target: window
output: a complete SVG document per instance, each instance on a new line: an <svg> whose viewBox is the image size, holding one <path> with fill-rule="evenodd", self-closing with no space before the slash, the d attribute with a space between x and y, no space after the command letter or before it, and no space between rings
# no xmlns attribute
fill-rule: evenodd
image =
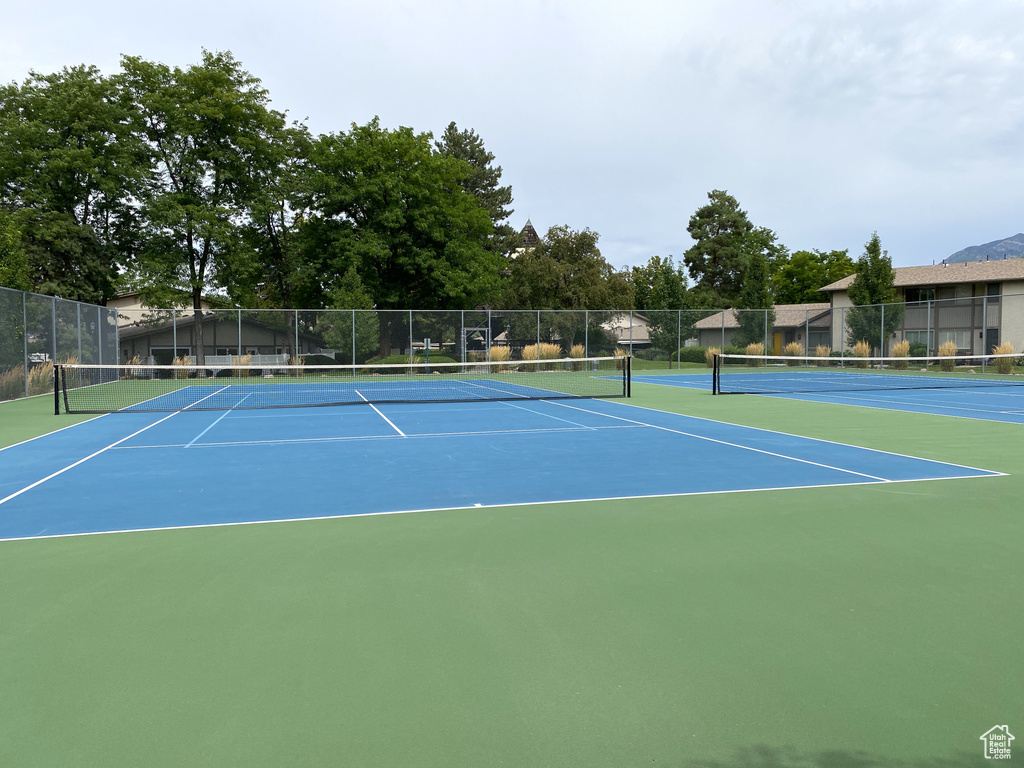
<svg viewBox="0 0 1024 768"><path fill-rule="evenodd" d="M934 287L928 287L926 288L909 288L905 290L905 301L909 303L933 301L935 298L935 291Z"/></svg>
<svg viewBox="0 0 1024 768"><path fill-rule="evenodd" d="M913 346L923 346L928 350L932 350L934 346L935 331L906 331L904 335L905 339Z"/></svg>
<svg viewBox="0 0 1024 768"><path fill-rule="evenodd" d="M1000 299L1001 285L1000 283L988 283L987 286L986 294L989 304L998 303Z"/></svg>
<svg viewBox="0 0 1024 768"><path fill-rule="evenodd" d="M971 330L944 330L939 332L939 337L940 345L949 341L954 341L958 350L970 350L971 346Z"/></svg>

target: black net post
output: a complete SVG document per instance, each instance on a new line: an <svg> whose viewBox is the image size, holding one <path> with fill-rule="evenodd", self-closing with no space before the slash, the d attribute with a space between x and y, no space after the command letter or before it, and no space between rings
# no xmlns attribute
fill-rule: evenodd
<svg viewBox="0 0 1024 768"><path fill-rule="evenodd" d="M60 367L58 364L54 364L53 369L54 393L54 414L60 416L60 387L59 383L60 379Z"/></svg>

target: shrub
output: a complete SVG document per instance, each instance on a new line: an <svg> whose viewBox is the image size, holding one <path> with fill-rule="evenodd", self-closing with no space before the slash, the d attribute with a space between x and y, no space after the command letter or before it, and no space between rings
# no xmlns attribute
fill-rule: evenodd
<svg viewBox="0 0 1024 768"><path fill-rule="evenodd" d="M542 342L539 344L534 344L524 347L522 353L522 359L526 361L549 360L556 360L561 358L562 352L560 345L547 342ZM538 367L539 370L551 370L557 367L553 364L545 364ZM619 355L619 349L616 349L616 355Z"/></svg>
<svg viewBox="0 0 1024 768"><path fill-rule="evenodd" d="M746 345L746 354L759 357L764 355L765 347L763 342L754 342ZM751 359L747 361L748 367L760 367L766 364L764 360Z"/></svg>
<svg viewBox="0 0 1024 768"><path fill-rule="evenodd" d="M911 357L924 357L928 355L928 348L925 344L917 342L910 345L909 353Z"/></svg>
<svg viewBox="0 0 1024 768"><path fill-rule="evenodd" d="M249 353L242 356L232 358L232 365L237 366L249 366L252 362L252 354ZM247 368L242 368L237 371L237 378L248 378L253 372Z"/></svg>
<svg viewBox="0 0 1024 768"><path fill-rule="evenodd" d="M854 346L853 353L856 358L868 358L870 355L871 348L869 344L866 340L859 340ZM868 368L868 363L866 359L856 361L856 368Z"/></svg>
<svg viewBox="0 0 1024 768"><path fill-rule="evenodd" d="M705 348L698 346L691 346L689 347L684 347L672 353L671 357L672 361L683 363L698 363L703 364L705 361Z"/></svg>
<svg viewBox="0 0 1024 768"><path fill-rule="evenodd" d="M908 362L905 358L909 357L910 346L910 342L904 339L891 346L892 357L901 358L894 361L893 366L896 370L908 370Z"/></svg>
<svg viewBox="0 0 1024 768"><path fill-rule="evenodd" d="M940 345L938 352L940 358L939 365L941 371L950 372L954 370L955 366L955 361L954 357L958 351L955 342L951 341L947 341Z"/></svg>
<svg viewBox="0 0 1024 768"><path fill-rule="evenodd" d="M172 365L177 369L173 371L175 379L185 379L190 377L191 372L186 369L192 365L187 355L180 357L175 357L172 362Z"/></svg>
<svg viewBox="0 0 1024 768"><path fill-rule="evenodd" d="M1014 351L1012 343L1005 342L993 348L994 354L1000 356L996 358L996 367L997 373L1007 375L1012 373L1013 369L1014 359L1012 356Z"/></svg>
<svg viewBox="0 0 1024 768"><path fill-rule="evenodd" d="M704 352L704 358L707 367L712 368L714 365L714 356L721 354L721 349L717 347L707 347Z"/></svg>
<svg viewBox="0 0 1024 768"><path fill-rule="evenodd" d="M574 344L569 351L569 357L576 359L584 358L586 356L584 344ZM572 370L576 371L583 370L584 364L581 362L574 362L572 365Z"/></svg>
<svg viewBox="0 0 1024 768"><path fill-rule="evenodd" d="M827 358L831 356L832 352L831 348L826 345L817 345L815 348L815 357L820 358ZM826 367L829 363L824 360L820 360L816 363L818 367Z"/></svg>
<svg viewBox="0 0 1024 768"><path fill-rule="evenodd" d="M628 356L626 350L619 347L614 348L614 355L616 359L616 370L624 370L625 364L625 358Z"/></svg>
<svg viewBox="0 0 1024 768"><path fill-rule="evenodd" d="M798 342L790 342L784 347L783 352L784 356L794 358L802 357L804 354L804 347ZM793 367L800 365L800 360L794 359L787 361L787 365Z"/></svg>

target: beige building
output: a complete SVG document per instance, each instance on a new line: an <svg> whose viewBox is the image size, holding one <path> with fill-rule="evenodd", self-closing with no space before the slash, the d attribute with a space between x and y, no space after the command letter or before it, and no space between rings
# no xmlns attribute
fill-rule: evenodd
<svg viewBox="0 0 1024 768"><path fill-rule="evenodd" d="M902 326L887 340L889 344L902 339L926 346L929 354L935 354L939 345L952 340L961 354L989 354L993 346L1010 341L1015 351L1024 351L1024 257L1004 260L894 268L895 286L903 295L906 306ZM833 312L832 349L849 348L842 319L853 304L847 294L855 276L849 276L819 289L830 294Z"/></svg>
<svg viewBox="0 0 1024 768"><path fill-rule="evenodd" d="M828 345L831 337L830 314L830 305L826 303L807 303L774 306L775 320L772 328L766 330L769 348L767 354L780 355L786 345L794 342L799 343L812 354L818 344ZM763 310L738 310L731 309L717 312L695 323L698 345L707 347L711 346L723 348L732 345L734 334L741 327L736 312L755 312L763 315Z"/></svg>

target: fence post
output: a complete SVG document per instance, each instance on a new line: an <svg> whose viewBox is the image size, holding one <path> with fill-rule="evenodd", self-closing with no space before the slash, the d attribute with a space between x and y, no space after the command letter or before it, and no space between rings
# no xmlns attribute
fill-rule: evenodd
<svg viewBox="0 0 1024 768"><path fill-rule="evenodd" d="M492 320L491 309L488 307L487 314L487 342L486 359L489 364L491 360L492 332Z"/></svg>
<svg viewBox="0 0 1024 768"><path fill-rule="evenodd" d="M24 382L24 391L26 398L29 394L29 377L28 373L29 367L28 344L27 315L27 293L22 291L23 315L23 324L22 328L23 344L23 360Z"/></svg>
<svg viewBox="0 0 1024 768"><path fill-rule="evenodd" d="M927 316L926 335L926 356L930 356L933 354L931 345L932 341L931 318L932 320L932 302L930 299L927 303L927 308L926 312Z"/></svg>
<svg viewBox="0 0 1024 768"><path fill-rule="evenodd" d="M172 343L174 347L172 358L177 358L177 337L176 314L176 309L172 307ZM150 352L152 351L150 348Z"/></svg>
<svg viewBox="0 0 1024 768"><path fill-rule="evenodd" d="M724 354L725 348L725 318L726 310L723 308L721 318L721 349Z"/></svg>
<svg viewBox="0 0 1024 768"><path fill-rule="evenodd" d="M631 358L633 355L633 310L630 310L629 315L629 354Z"/></svg>
<svg viewBox="0 0 1024 768"><path fill-rule="evenodd" d="M236 353L239 364L243 355L242 338L242 324L241 311L240 307L237 311L237 344Z"/></svg>
<svg viewBox="0 0 1024 768"><path fill-rule="evenodd" d="M537 354L537 359L540 360L540 310L537 310L537 321L536 332Z"/></svg>
<svg viewBox="0 0 1024 768"><path fill-rule="evenodd" d="M76 301L77 328L78 344L78 362L82 364L82 342L81 319L81 304Z"/></svg>
<svg viewBox="0 0 1024 768"><path fill-rule="evenodd" d="M589 357L589 310L585 310L585 329L584 358Z"/></svg>
<svg viewBox="0 0 1024 768"><path fill-rule="evenodd" d="M880 356L884 357L885 355L886 334L885 327L885 304L881 304L881 313L880 344Z"/></svg>
<svg viewBox="0 0 1024 768"><path fill-rule="evenodd" d="M810 347L809 326L809 322L810 310L805 310L805 355L810 357Z"/></svg>
<svg viewBox="0 0 1024 768"><path fill-rule="evenodd" d="M681 368L681 314L682 310L677 310L677 366L676 364L677 369ZM670 362L670 370L671 368L671 360Z"/></svg>
<svg viewBox="0 0 1024 768"><path fill-rule="evenodd" d="M299 354L299 324L298 309L294 309L294 314L294 350L292 363L298 366Z"/></svg>
<svg viewBox="0 0 1024 768"><path fill-rule="evenodd" d="M52 357L53 364L57 364L57 347L56 324L56 298L51 296L51 335Z"/></svg>
<svg viewBox="0 0 1024 768"><path fill-rule="evenodd" d="M841 361L845 361L845 331L846 333L845 324L845 306L840 309L840 357Z"/></svg>

